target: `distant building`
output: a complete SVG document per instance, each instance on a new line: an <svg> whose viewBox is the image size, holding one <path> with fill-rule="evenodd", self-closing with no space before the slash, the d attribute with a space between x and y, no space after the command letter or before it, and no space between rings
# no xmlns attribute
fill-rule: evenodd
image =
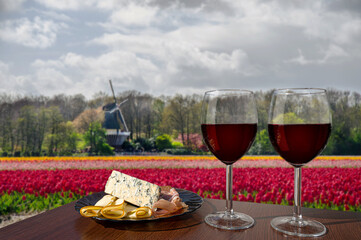
<svg viewBox="0 0 361 240"><path fill-rule="evenodd" d="M105 114L105 119L103 125L107 132L106 134L107 143L111 146L118 149L129 136L131 132L129 132L122 114L119 108L119 107L122 103L118 105L114 102L103 106L103 110Z"/></svg>

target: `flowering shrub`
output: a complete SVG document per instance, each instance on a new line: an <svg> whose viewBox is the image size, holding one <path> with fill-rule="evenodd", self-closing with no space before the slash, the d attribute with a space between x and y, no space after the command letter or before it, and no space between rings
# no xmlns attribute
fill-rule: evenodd
<svg viewBox="0 0 361 240"><path fill-rule="evenodd" d="M71 156L67 157L66 156L58 157L0 157L0 162L17 161L33 161L37 162L50 161L96 161L100 160L109 161L121 161L125 160L132 161L147 161L162 160L166 161L171 160L180 160L184 161L191 160L211 160L218 161L214 156L210 155L208 156L91 156L75 157ZM337 161L342 160L359 161L361 160L360 156L319 156L314 160L320 160ZM256 160L254 161L263 160L282 160L281 156L275 155L271 156L243 156L241 161L246 160Z"/></svg>
<svg viewBox="0 0 361 240"><path fill-rule="evenodd" d="M145 168L221 168L225 165L213 157L209 156L123 156L121 157L55 157L51 158L47 157L33 158L0 158L0 170L38 170L43 169L47 170L52 169L114 169ZM288 163L277 156L246 156L234 164L234 168L263 167L271 168L278 167L291 167ZM321 167L325 168L336 167L352 167L361 168L361 158L353 157L319 157L309 163L304 167Z"/></svg>
<svg viewBox="0 0 361 240"><path fill-rule="evenodd" d="M127 174L161 185L168 185L189 190L197 193L206 198L224 198L225 182L225 173L224 164L217 160L212 156L113 156L109 157L56 157L0 158L0 215L15 212L51 209L75 200L92 192L102 191L112 169L118 169ZM302 193L303 204L307 207L324 208L339 210L361 211L360 201L361 197L361 158L357 156L320 156L304 167L302 182L303 186ZM278 156L246 156L234 164L234 199L244 201L290 205L293 205L293 171L290 165Z"/></svg>
<svg viewBox="0 0 361 240"><path fill-rule="evenodd" d="M110 169L83 170L77 169L68 169L64 170L8 170L0 171L0 194L12 196L20 193L24 195L26 201L31 195L40 196L46 196L50 194L70 194L80 196L104 190L104 186L111 172ZM304 168L303 172L302 185L302 197L305 206L312 207L345 210L361 211L361 168ZM233 191L235 200L280 204L293 204L293 170L289 168L235 168ZM120 171L133 176L160 185L168 185L189 190L198 193L203 197L214 198L224 198L225 182L225 168L214 168L210 169L196 168L152 169L124 169Z"/></svg>
<svg viewBox="0 0 361 240"><path fill-rule="evenodd" d="M202 135L197 133L193 133L188 135L185 134L183 135L184 139L186 142L189 141L188 145L194 150L203 151L208 151L208 148L204 145ZM175 140L179 142L181 142L183 141L182 136L180 133L177 138Z"/></svg>

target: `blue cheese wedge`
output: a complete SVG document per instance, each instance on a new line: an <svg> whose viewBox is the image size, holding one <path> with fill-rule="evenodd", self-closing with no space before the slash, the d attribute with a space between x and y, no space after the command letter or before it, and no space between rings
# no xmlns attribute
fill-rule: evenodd
<svg viewBox="0 0 361 240"><path fill-rule="evenodd" d="M123 173L113 170L113 171L108 180L105 187L105 193L110 194L114 196L124 200L134 205L141 207L145 206L151 208L154 203L158 201L161 189L156 185L143 180L138 179Z"/></svg>

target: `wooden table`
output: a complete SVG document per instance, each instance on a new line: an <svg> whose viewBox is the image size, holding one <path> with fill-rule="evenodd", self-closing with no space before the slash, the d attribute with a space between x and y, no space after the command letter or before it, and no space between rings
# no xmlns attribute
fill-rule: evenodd
<svg viewBox="0 0 361 240"><path fill-rule="evenodd" d="M74 203L69 204L13 224L0 229L0 239L88 239L126 239L130 240L137 239L160 239L164 240L171 239L197 239L201 240L224 239L303 239L295 237L288 237L272 229L270 225L271 219L278 216L290 215L293 207L267 204L262 204L234 201L234 210L250 214L256 221L255 226L247 230L235 231L229 231L216 229L207 225L203 219L209 213L224 209L225 201L221 200L205 199L201 208L190 214L172 218L155 221L141 222L118 222L100 221L82 217L74 209ZM321 222L329 229L326 235L316 239L345 239L354 240L361 239L361 213L326 210L311 209L303 208L303 215Z"/></svg>

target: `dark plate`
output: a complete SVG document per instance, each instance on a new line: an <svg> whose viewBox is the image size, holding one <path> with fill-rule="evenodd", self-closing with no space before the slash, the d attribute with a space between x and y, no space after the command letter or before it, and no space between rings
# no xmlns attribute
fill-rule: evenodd
<svg viewBox="0 0 361 240"><path fill-rule="evenodd" d="M124 218L120 220L114 220L102 218L95 217L95 219L119 222L128 221L145 221L156 220L160 219L169 218L186 214L193 212L202 206L203 202L203 199L197 194L187 190L181 189L176 189L179 194L180 197L184 203L188 205L188 207L184 209L182 209L170 215L168 215L161 217L152 217L144 219L130 219ZM75 204L75 210L80 213L80 209L85 206L94 206L96 202L100 200L107 193L103 192L99 192L89 195L88 195L78 200Z"/></svg>

